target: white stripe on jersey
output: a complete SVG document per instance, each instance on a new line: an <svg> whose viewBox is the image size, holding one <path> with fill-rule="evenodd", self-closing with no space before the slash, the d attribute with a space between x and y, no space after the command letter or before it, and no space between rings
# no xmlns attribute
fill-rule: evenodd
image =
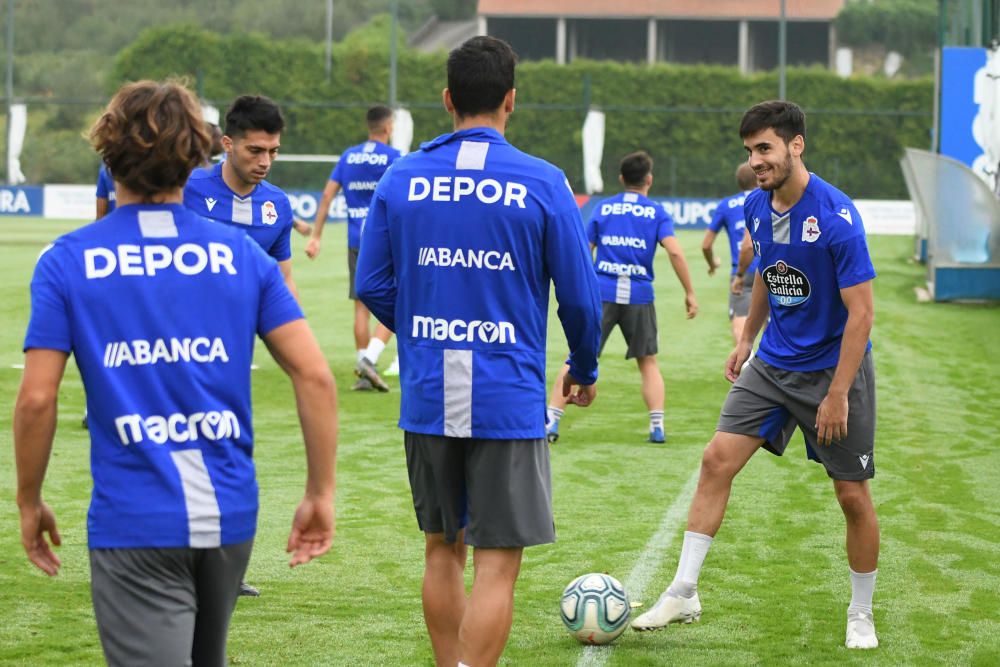
<svg viewBox="0 0 1000 667"><path fill-rule="evenodd" d="M444 436L470 438L472 434L472 350L462 350L444 349L443 354L444 417Z"/></svg>
<svg viewBox="0 0 1000 667"><path fill-rule="evenodd" d="M174 238L178 236L177 230L172 211L138 211L138 222L142 236L149 238Z"/></svg>
<svg viewBox="0 0 1000 667"><path fill-rule="evenodd" d="M779 215L772 210L772 241L776 244L790 244L790 217L788 212L783 215Z"/></svg>
<svg viewBox="0 0 1000 667"><path fill-rule="evenodd" d="M220 511L214 487L204 462L201 450L197 449L171 451L171 456L177 468L182 484L188 520L190 548L215 548L221 545Z"/></svg>
<svg viewBox="0 0 1000 667"><path fill-rule="evenodd" d="M615 303L620 304L629 304L631 296L631 288L632 282L629 275L619 275L616 284L616 292Z"/></svg>
<svg viewBox="0 0 1000 667"><path fill-rule="evenodd" d="M252 197L247 197L246 199L242 199L233 194L232 212L231 221L235 223L247 225L252 225L253 215L253 207Z"/></svg>
<svg viewBox="0 0 1000 667"><path fill-rule="evenodd" d="M455 168L458 170L483 170L485 167L485 163L489 146L489 142L484 142L462 141L457 157Z"/></svg>

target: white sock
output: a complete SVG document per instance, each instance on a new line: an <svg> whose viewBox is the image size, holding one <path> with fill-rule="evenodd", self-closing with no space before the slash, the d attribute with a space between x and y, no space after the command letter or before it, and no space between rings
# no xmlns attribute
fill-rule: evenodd
<svg viewBox="0 0 1000 667"><path fill-rule="evenodd" d="M357 355L357 361L361 361L361 359L365 357L365 354L366 350L364 349L359 349L356 351Z"/></svg>
<svg viewBox="0 0 1000 667"><path fill-rule="evenodd" d="M659 427L662 431L664 422L664 413L663 409L658 411L649 411L650 421L650 432Z"/></svg>
<svg viewBox="0 0 1000 667"><path fill-rule="evenodd" d="M546 414L547 417L546 422L546 429L551 428L553 424L558 422L564 414L564 410L555 407L550 405L547 409Z"/></svg>
<svg viewBox="0 0 1000 667"><path fill-rule="evenodd" d="M367 348L364 352L364 356L374 365L376 365L380 355L387 345L376 337L372 337Z"/></svg>
<svg viewBox="0 0 1000 667"><path fill-rule="evenodd" d="M460 661L458 663L458 667L470 667L470 666Z"/></svg>
<svg viewBox="0 0 1000 667"><path fill-rule="evenodd" d="M710 536L685 530L680 560L675 577L667 592L678 597L691 598L696 592L700 571L713 540Z"/></svg>
<svg viewBox="0 0 1000 667"><path fill-rule="evenodd" d="M851 569L850 574L852 593L852 598L849 608L860 609L868 612L872 612L872 602L877 573L877 569L868 573L858 573Z"/></svg>

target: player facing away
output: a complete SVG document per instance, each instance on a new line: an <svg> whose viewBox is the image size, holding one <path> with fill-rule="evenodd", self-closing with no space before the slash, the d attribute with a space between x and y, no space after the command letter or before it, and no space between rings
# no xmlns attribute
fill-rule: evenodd
<svg viewBox="0 0 1000 667"><path fill-rule="evenodd" d="M711 277L722 262L715 256L713 248L714 242L719 232L724 229L729 243L731 259L731 269L729 282L727 286L729 294L729 316L734 344L739 341L749 308L750 297L756 265L755 263L747 268L739 267L739 260L741 244L747 235L743 207L746 195L756 187L756 176L748 163L744 162L736 169L736 180L741 192L722 199L717 205L711 222L702 242L702 251L708 266L708 273Z"/></svg>
<svg viewBox="0 0 1000 667"><path fill-rule="evenodd" d="M516 56L508 44L492 37L474 37L449 54L443 104L453 118L455 131L438 137L394 163L375 190L362 237L357 269L357 294L379 320L396 333L401 360L401 418L411 490L419 528L425 533L424 616L438 665L492 666L499 660L511 629L515 583L525 547L554 541L549 451L544 436L544 373L550 276L555 285L559 316L569 344L571 383L580 385L570 400L584 406L595 398L600 315L599 294L577 205L562 171L511 146L502 136L515 102L514 75ZM474 580L468 596L463 583L468 544L473 547Z"/></svg>
<svg viewBox="0 0 1000 667"><path fill-rule="evenodd" d="M114 211L116 204L116 194L114 185L114 181L106 166L102 164L99 170L95 196L96 202L95 220L99 220L108 214Z"/></svg>
<svg viewBox="0 0 1000 667"><path fill-rule="evenodd" d="M292 276L290 235L293 225L293 213L288 197L283 191L265 180L278 154L284 122L279 106L267 97L245 95L237 98L226 113L222 144L225 155L223 161L211 167L195 169L184 188L184 204L199 215L243 230L277 261L285 283L297 299L297 290Z"/></svg>
<svg viewBox="0 0 1000 667"><path fill-rule="evenodd" d="M42 486L55 435L58 391L67 359L71 352L80 366L90 413L93 490L87 521L94 610L105 658L110 665L164 664L225 666L228 625L251 550L258 511L258 491L255 479L249 369L254 335L260 335L292 381L304 435L308 471L305 494L294 515L288 546L293 567L327 552L333 539L337 417L335 385L318 345L273 260L240 230L208 223L183 205L182 188L191 170L207 156L209 141L195 97L178 84L143 81L122 86L90 133L95 147L117 180L118 208L106 217L59 238L40 254L31 284L31 316L25 340L25 370L14 413L14 437L22 544L31 562L51 577L62 565L52 548L61 542L54 513L42 497Z"/></svg>
<svg viewBox="0 0 1000 667"><path fill-rule="evenodd" d="M879 528L867 481L874 476L875 382L869 337L874 316L872 282L875 276L861 219L850 198L806 169L801 157L805 148L805 117L800 107L785 101L770 101L751 107L742 118L740 132L760 189L748 195L744 204L746 220L759 261L748 318L740 339L727 361L726 376L733 384L722 408L716 432L705 450L675 578L653 607L634 621L633 627L642 631L700 617L697 583L701 566L723 518L734 477L760 447L781 456L797 426L803 432L808 457L824 465L846 520L846 540L852 595L847 611L846 647L874 649L877 645L872 609L879 545ZM770 319L757 353L743 369L755 339L770 313Z"/></svg>
<svg viewBox="0 0 1000 667"><path fill-rule="evenodd" d="M616 326L620 328L627 344L626 359L635 358L642 380L642 395L649 411L649 442L664 443L664 381L657 362L658 344L657 320L654 302L653 263L657 247L662 245L667 252L674 270L685 292L685 307L688 320L696 316L698 307L687 264L681 247L674 234L673 220L663 207L647 197L653 181L653 160L645 151L637 151L626 156L621 160L619 180L625 191L597 204L587 224L586 233L592 250L596 249L595 266L602 299L601 351ZM553 385L546 417L546 431L550 443L559 438L558 425L566 405L563 384L567 369L564 365Z"/></svg>
<svg viewBox="0 0 1000 667"><path fill-rule="evenodd" d="M347 233L349 280L349 299L354 300L354 335L357 353L356 373L359 379L352 389L363 391L374 389L383 392L389 391L389 387L377 373L376 364L392 333L382 324L378 323L373 336L370 329L371 313L357 297L355 290L355 273L361 234L376 185L389 166L400 156L400 151L388 145L393 132L393 110L383 105L376 105L367 110L368 140L344 151L324 188L311 234L305 252L310 259L316 259L321 249L321 239L330 206L339 191L343 191L348 210L348 229Z"/></svg>

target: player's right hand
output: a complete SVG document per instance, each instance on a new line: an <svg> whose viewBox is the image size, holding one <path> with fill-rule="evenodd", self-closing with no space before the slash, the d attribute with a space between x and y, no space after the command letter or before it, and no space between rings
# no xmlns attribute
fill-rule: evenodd
<svg viewBox="0 0 1000 667"><path fill-rule="evenodd" d="M320 252L320 248L321 244L320 239L316 238L310 238L306 245L305 252L307 256L311 259L315 259Z"/></svg>
<svg viewBox="0 0 1000 667"><path fill-rule="evenodd" d="M307 562L326 553L331 548L335 530L335 511L332 496L312 496L307 494L300 503L296 511L286 549L292 556L289 563L291 568Z"/></svg>
<svg viewBox="0 0 1000 667"><path fill-rule="evenodd" d="M726 379L732 383L738 379L743 367L750 355L751 346L741 341L736 346L729 356L726 363L725 374Z"/></svg>
<svg viewBox="0 0 1000 667"><path fill-rule="evenodd" d="M742 295L744 288L743 282L743 278L738 276L734 274L732 277L730 288L732 294L737 295Z"/></svg>
<svg viewBox="0 0 1000 667"><path fill-rule="evenodd" d="M721 264L721 259L717 256L712 258L713 259L708 269L708 275L712 277Z"/></svg>
<svg viewBox="0 0 1000 667"><path fill-rule="evenodd" d="M50 576L55 576L61 566L61 562L43 535L48 532L52 545L61 546L61 538L57 528L54 514L49 506L41 500L38 504L19 506L20 516L22 544L29 559L34 565Z"/></svg>
<svg viewBox="0 0 1000 667"><path fill-rule="evenodd" d="M567 372L563 379L563 396L567 398L567 402L582 407L588 407L595 400L597 392L596 384L586 385L582 385Z"/></svg>

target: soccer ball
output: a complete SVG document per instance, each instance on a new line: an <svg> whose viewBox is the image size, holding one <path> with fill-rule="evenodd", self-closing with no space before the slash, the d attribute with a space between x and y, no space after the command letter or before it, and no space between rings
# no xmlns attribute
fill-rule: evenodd
<svg viewBox="0 0 1000 667"><path fill-rule="evenodd" d="M591 573L580 576L568 584L563 592L561 600L561 619L572 635L581 643L592 644L606 644L611 642L622 633L627 626L631 611L628 596L622 584L615 578L603 573Z"/></svg>

